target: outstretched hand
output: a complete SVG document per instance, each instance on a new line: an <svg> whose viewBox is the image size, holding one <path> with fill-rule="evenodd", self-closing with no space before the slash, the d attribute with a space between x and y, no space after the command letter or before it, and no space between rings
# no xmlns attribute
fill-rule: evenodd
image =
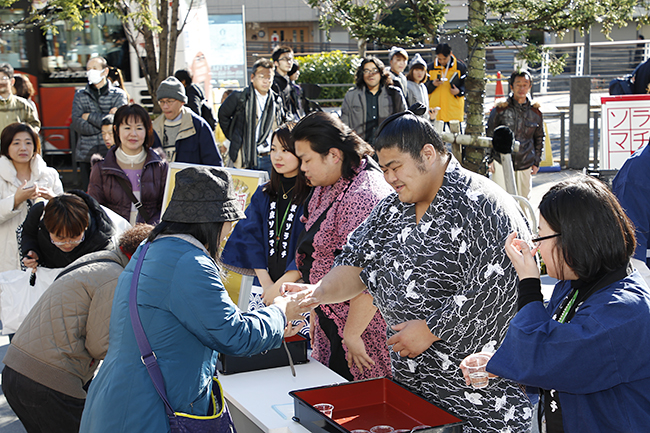
<svg viewBox="0 0 650 433"><path fill-rule="evenodd" d="M517 239L517 232L513 232L507 237L504 248L506 253L513 264L520 280L528 278L540 278L540 274L535 257L538 248L531 249L527 242L521 239Z"/></svg>
<svg viewBox="0 0 650 433"><path fill-rule="evenodd" d="M304 294L303 295L300 302L300 307L305 309L305 313L306 312L320 305L320 302L315 295L315 292L318 286L313 284L293 283L284 283L281 288L280 292L283 296L289 294L300 293Z"/></svg>
<svg viewBox="0 0 650 433"><path fill-rule="evenodd" d="M282 295L275 298L272 305L278 306L285 315L288 322L298 320L303 320L302 314L310 310L301 306L301 301L308 295L308 291Z"/></svg>

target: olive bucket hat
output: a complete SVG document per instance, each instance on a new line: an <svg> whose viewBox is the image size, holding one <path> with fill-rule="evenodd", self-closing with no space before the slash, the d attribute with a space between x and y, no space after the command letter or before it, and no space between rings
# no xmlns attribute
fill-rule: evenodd
<svg viewBox="0 0 650 433"><path fill-rule="evenodd" d="M233 221L246 218L234 191L232 178L229 172L223 168L211 167L190 167L177 172L175 179L175 187L169 204L162 218L162 221L184 223L203 223Z"/></svg>

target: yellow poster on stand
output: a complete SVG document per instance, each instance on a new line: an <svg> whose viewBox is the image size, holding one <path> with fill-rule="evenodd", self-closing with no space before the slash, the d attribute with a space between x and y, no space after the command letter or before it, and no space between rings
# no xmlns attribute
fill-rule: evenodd
<svg viewBox="0 0 650 433"><path fill-rule="evenodd" d="M235 192L244 211L249 204L252 196L259 186L268 181L268 173L263 171L229 168L225 168L232 175ZM163 200L163 214L171 198L175 183L175 179L176 173L187 167L200 167L201 165L194 164L178 163L174 162L169 164L169 170L167 178ZM227 271L227 276L224 281L224 285L234 303L238 305L240 287L242 278L239 274L233 272Z"/></svg>

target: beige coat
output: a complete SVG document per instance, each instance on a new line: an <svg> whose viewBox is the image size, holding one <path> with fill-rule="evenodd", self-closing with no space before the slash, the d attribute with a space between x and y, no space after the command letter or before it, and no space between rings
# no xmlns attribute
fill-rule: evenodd
<svg viewBox="0 0 650 433"><path fill-rule="evenodd" d="M104 358L108 348L109 338L109 327L113 297L118 278L129 260L122 252L116 250L90 253L73 262L67 269L77 265L100 259L109 261L89 263L77 268L62 276L47 289L24 320L13 338L3 362L12 369L45 386L70 396L81 399L87 396L82 386L92 378L100 359Z"/></svg>
<svg viewBox="0 0 650 433"><path fill-rule="evenodd" d="M17 122L22 122L30 124L36 131L39 131L41 124L38 118L38 114L34 104L24 98L14 95L10 95L8 99L0 98L0 131L10 124Z"/></svg>
<svg viewBox="0 0 650 433"><path fill-rule="evenodd" d="M16 232L17 227L25 220L28 210L26 201L22 203L14 210L14 193L22 186L17 177L17 173L12 161L5 156L0 156L0 246L0 272L20 269L19 254ZM56 170L47 166L40 155L35 155L31 163L31 177L27 185L36 183L41 187L50 187L56 195L63 194L63 187Z"/></svg>

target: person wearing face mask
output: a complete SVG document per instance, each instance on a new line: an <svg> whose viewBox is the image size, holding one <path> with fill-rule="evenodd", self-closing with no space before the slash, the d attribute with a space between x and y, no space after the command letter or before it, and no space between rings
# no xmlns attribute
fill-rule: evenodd
<svg viewBox="0 0 650 433"><path fill-rule="evenodd" d="M24 122L30 125L38 132L41 125L35 108L25 99L13 94L13 88L15 81L13 67L7 63L2 63L0 66L0 133L8 124Z"/></svg>
<svg viewBox="0 0 650 433"><path fill-rule="evenodd" d="M108 152L103 140L101 127L103 119L107 116L115 113L118 108L128 103L128 96L122 89L113 86L107 78L108 72L108 66L106 60L102 57L93 57L88 62L86 67L89 84L83 89L76 91L72 107L72 121L71 126L76 132L78 136L75 153L80 168L81 178L81 189L85 191L88 186L91 165L90 160L92 155L99 153L103 156Z"/></svg>

